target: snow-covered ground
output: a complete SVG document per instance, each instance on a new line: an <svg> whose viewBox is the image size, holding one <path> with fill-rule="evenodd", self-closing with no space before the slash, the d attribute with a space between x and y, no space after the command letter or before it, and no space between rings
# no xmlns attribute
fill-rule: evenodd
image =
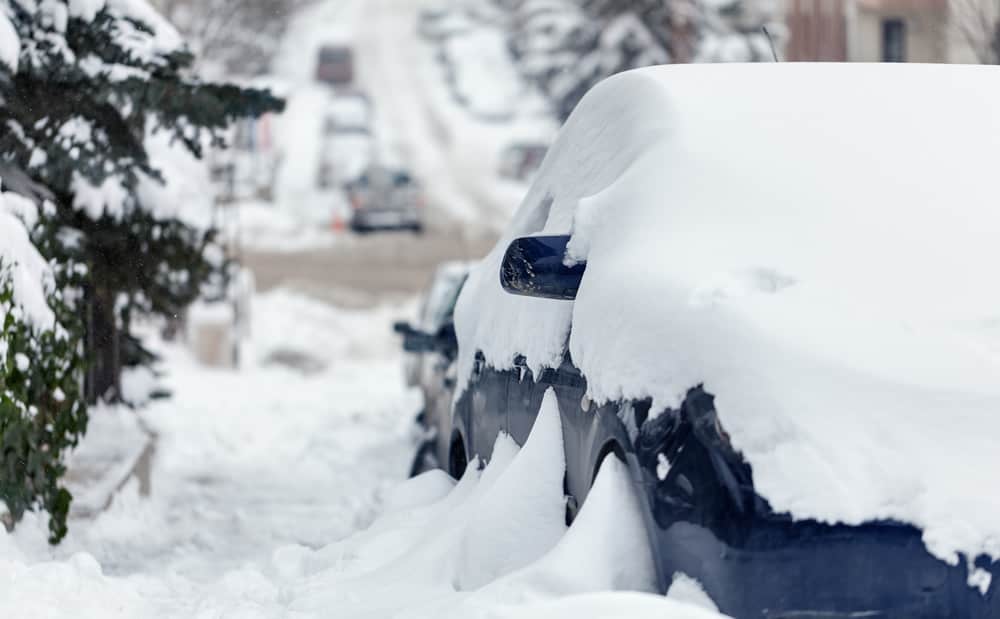
<svg viewBox="0 0 1000 619"><path fill-rule="evenodd" d="M73 518L68 538L55 549L46 544L45 522L30 515L13 534L0 534L0 614L6 616L87 619L113 617L339 617L639 617L698 618L718 616L698 608L698 589L685 581L674 586L672 598L614 590L649 590L654 580L641 523L624 470L613 463L602 472L581 515L569 531L563 524L562 455L559 417L550 401L533 436L522 449L501 437L491 463L481 472L472 469L458 484L439 471L404 482L413 447L412 420L419 398L402 386L398 347L390 328L391 319L412 313L412 303L360 312L338 309L283 290L256 297L249 358L241 371L199 367L183 348L160 343L166 384L175 395L136 413L122 409L99 409L81 451L147 435L155 436L147 497L136 479L124 484L105 511Z"/></svg>

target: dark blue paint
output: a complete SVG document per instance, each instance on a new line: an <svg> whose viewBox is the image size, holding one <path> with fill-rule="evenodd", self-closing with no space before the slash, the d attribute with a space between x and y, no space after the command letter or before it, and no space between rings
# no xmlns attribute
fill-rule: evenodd
<svg viewBox="0 0 1000 619"><path fill-rule="evenodd" d="M580 263L569 266L565 264L566 250L570 236L538 236L515 239L509 246L500 269L500 282L504 290L512 294L562 300L571 300L575 298L585 270L585 263Z"/></svg>

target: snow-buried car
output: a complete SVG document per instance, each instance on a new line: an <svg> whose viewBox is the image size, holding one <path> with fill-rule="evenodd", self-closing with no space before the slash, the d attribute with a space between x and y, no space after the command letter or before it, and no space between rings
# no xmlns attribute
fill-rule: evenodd
<svg viewBox="0 0 1000 619"><path fill-rule="evenodd" d="M568 518L583 503L602 458L613 454L627 463L646 514L648 534L664 591L678 573L697 580L723 613L743 617L1000 617L1000 278L1000 224L995 165L1000 143L1000 70L981 67L774 64L658 67L620 74L595 87L572 114L505 235L469 278L455 310L460 355L449 466L457 474L476 456L487 459L498 432L524 443L546 389L554 388L563 421Z"/></svg>

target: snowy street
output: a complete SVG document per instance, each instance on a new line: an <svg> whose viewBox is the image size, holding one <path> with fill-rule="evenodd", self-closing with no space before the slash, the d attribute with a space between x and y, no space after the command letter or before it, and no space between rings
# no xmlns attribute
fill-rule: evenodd
<svg viewBox="0 0 1000 619"><path fill-rule="evenodd" d="M997 37L1000 15L993 0L925 2L721 0L0 0L0 619L1000 619L1000 300L995 173L1000 131Z"/></svg>
<svg viewBox="0 0 1000 619"><path fill-rule="evenodd" d="M418 391L403 386L399 338L391 330L392 322L414 316L417 295L440 262L481 258L490 248L525 189L493 182L494 155L476 150L499 142L502 130L465 118L435 91L435 68L414 31L418 0L362 2L323 1L308 5L291 23L275 65L289 97L289 111L278 121L275 140L286 145L290 158L279 172L275 205L247 205L240 221L244 260L256 279L248 338L242 341L240 370L205 368L185 346L160 340L154 328L145 333L158 355L159 386L173 395L137 411L109 405L91 411L90 431L70 462L71 488L77 496L68 537L58 546L47 545L44 516L29 514L12 535L0 535L0 608L22 617L269 617L525 617L578 616L581 606L592 616L710 617L696 607L658 597L609 591L655 589L639 515L621 468L608 469L586 511L566 533L557 423L520 451L510 439L502 439L485 471L471 470L457 483L439 470L405 482L418 439L414 418L421 405ZM376 103L374 134L381 155L409 166L427 187L429 223L424 234L330 235L330 193L316 190L312 176L323 148L318 139L330 93L314 82L311 67L320 44L346 36L356 48L360 82ZM696 586L681 583L672 595L706 604Z"/></svg>

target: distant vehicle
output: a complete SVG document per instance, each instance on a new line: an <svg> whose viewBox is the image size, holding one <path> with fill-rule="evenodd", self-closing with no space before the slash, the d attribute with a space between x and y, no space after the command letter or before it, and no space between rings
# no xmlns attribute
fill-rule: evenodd
<svg viewBox="0 0 1000 619"><path fill-rule="evenodd" d="M352 84L354 80L354 59L353 50L347 46L331 46L323 46L318 53L316 72L317 81L335 86L346 86Z"/></svg>
<svg viewBox="0 0 1000 619"><path fill-rule="evenodd" d="M372 164L374 143L370 134L362 131L334 131L323 141L317 173L317 185L322 189L345 186L357 180Z"/></svg>
<svg viewBox="0 0 1000 619"><path fill-rule="evenodd" d="M354 232L363 233L379 230L410 230L417 233L423 232L423 195L418 183L405 171L376 165L369 168L358 178L345 186L352 209L350 227Z"/></svg>
<svg viewBox="0 0 1000 619"><path fill-rule="evenodd" d="M993 152L1000 150L999 73L992 67L913 65L798 65L788 64L655 66L619 74L592 88L571 115L499 245L471 270L454 312L459 351L447 467L456 476L490 458L501 434L523 445L540 415L561 420L567 522L578 514L606 457L626 467L645 528L661 591L691 583L725 615L738 618L1000 619L1000 394L995 267L1000 260Z"/></svg>
<svg viewBox="0 0 1000 619"><path fill-rule="evenodd" d="M423 10L418 17L418 34L425 39L432 41L442 41L451 37L472 31L476 25L469 15L462 11L444 8L436 8Z"/></svg>
<svg viewBox="0 0 1000 619"><path fill-rule="evenodd" d="M423 396L423 406L417 420L426 436L415 457L411 470L411 476L441 466L448 456L449 443L447 439L451 433L451 408L455 377L454 361L457 355L457 340L455 335L453 314L456 301L467 277L471 263L455 261L444 263L438 267L424 295L416 325L403 322L395 324L395 331L403 336L403 347L407 353L404 358L404 375L409 386L419 387Z"/></svg>
<svg viewBox="0 0 1000 619"><path fill-rule="evenodd" d="M501 155L499 174L502 178L520 181L530 180L541 165L547 151L547 145L538 143L516 143L505 148Z"/></svg>
<svg viewBox="0 0 1000 619"><path fill-rule="evenodd" d="M338 92L333 98L327 110L327 114L324 124L324 133L329 136L340 133L355 133L370 134L372 121L372 103L367 94L359 91L349 91L345 93Z"/></svg>

